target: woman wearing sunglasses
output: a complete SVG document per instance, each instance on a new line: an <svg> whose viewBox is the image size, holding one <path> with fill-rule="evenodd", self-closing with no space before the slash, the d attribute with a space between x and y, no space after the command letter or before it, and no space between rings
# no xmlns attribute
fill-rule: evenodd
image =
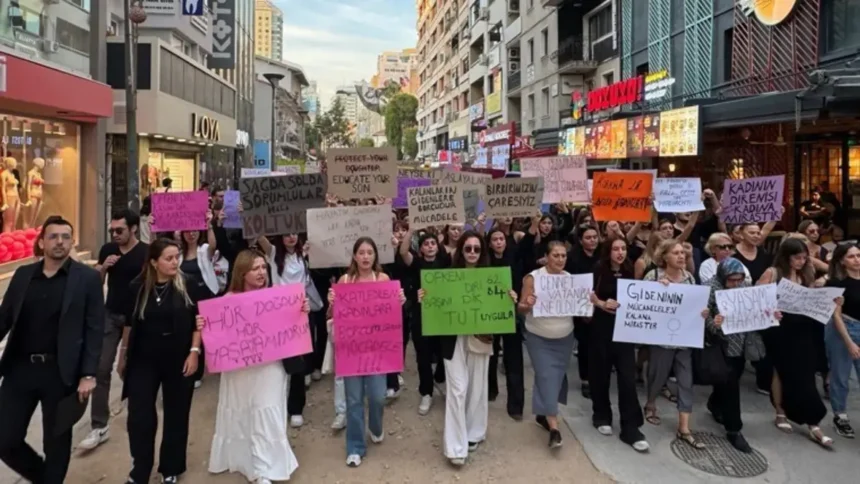
<svg viewBox="0 0 860 484"><path fill-rule="evenodd" d="M711 257L703 262L699 269L699 279L702 285L709 285L712 279L715 277L719 263L728 258L732 257L735 251L735 245L731 237L726 233L718 232L711 235L705 245L704 250ZM748 285L752 284L752 279L748 269L742 265L745 275L745 281Z"/></svg>
<svg viewBox="0 0 860 484"><path fill-rule="evenodd" d="M486 437L488 417L488 375L489 359L493 352L492 343L492 335L461 335L440 337L446 374L446 405L444 439L444 452L452 465L459 467L465 464L469 452L476 450L478 446ZM488 266L487 250L484 241L476 232L468 231L461 236L452 263L452 268L469 269ZM419 289L418 294L419 304L426 295L425 289ZM517 294L512 289L508 294L516 305Z"/></svg>

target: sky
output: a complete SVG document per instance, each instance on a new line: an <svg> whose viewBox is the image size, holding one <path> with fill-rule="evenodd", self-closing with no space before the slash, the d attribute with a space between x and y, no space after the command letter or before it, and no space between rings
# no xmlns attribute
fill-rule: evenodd
<svg viewBox="0 0 860 484"><path fill-rule="evenodd" d="M319 87L321 104L327 109L338 85L351 85L354 81L369 80L376 73L377 57L382 51L415 47L417 41L415 0L273 0L284 13L284 59L301 65L309 81L316 80Z"/></svg>

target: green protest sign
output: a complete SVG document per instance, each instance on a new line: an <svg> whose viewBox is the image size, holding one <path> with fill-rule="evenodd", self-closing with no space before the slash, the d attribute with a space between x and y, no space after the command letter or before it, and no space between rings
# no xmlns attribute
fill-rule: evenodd
<svg viewBox="0 0 860 484"><path fill-rule="evenodd" d="M514 305L509 295L512 286L510 268L506 267L493 268L426 270L421 271L421 288L426 291L421 305L422 315L422 333L426 336L489 334L515 333L515 318Z"/></svg>

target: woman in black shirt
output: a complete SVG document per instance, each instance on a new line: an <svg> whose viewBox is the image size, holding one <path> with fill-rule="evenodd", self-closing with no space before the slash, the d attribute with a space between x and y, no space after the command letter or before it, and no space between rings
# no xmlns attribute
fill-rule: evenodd
<svg viewBox="0 0 860 484"><path fill-rule="evenodd" d="M599 259L599 236L596 228L588 225L577 226L578 243L569 252L565 269L570 274L592 274ZM588 378L588 370L591 324L591 318L574 317L574 333L578 346L577 354L579 375L581 382L581 391L584 398L590 398L590 388Z"/></svg>

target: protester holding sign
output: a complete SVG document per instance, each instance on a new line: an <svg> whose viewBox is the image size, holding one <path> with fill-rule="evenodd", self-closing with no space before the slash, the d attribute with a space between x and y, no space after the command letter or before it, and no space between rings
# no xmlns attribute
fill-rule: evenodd
<svg viewBox="0 0 860 484"><path fill-rule="evenodd" d="M163 395L164 422L158 470L164 482L173 483L186 471L186 453L188 441L189 420L194 384L193 376L200 364L201 338L195 319L197 297L190 292L198 286L192 278L187 278L179 271L180 247L175 241L160 237L149 246L142 274L129 285L134 299L126 302L126 317L117 369L118 374L124 377L123 397L128 399L128 427L129 447L133 464L128 480L133 483L145 483L149 481L155 460L154 449L158 421L156 412L159 390Z"/></svg>
<svg viewBox="0 0 860 484"><path fill-rule="evenodd" d="M855 244L845 244L837 245L834 251L827 283L827 287L841 288L845 290L843 303L837 306L832 319L832 323L827 325L825 331L825 340L830 366L830 401L834 417L833 421L837 434L847 438L854 438L854 433L847 414L847 400L852 366L860 377L860 248Z"/></svg>
<svg viewBox="0 0 860 484"><path fill-rule="evenodd" d="M627 256L627 242L622 239L609 239L601 246L599 263L594 267L594 291L591 298L595 307L589 344L589 371L588 378L591 383L591 397L593 409L592 423L602 435L611 435L613 418L609 394L612 368L616 370L621 431L618 438L639 452L646 452L651 448L640 429L644 422L636 387L636 377L637 371L633 344L613 341L618 305L618 279L633 279L633 268Z"/></svg>
<svg viewBox="0 0 860 484"><path fill-rule="evenodd" d="M565 270L571 274L592 274L599 259L599 237L597 228L585 224L578 227L576 243L568 254ZM574 336L577 342L577 357L582 396L587 399L591 397L589 378L590 343L592 326L591 317L574 317Z"/></svg>
<svg viewBox="0 0 860 484"><path fill-rule="evenodd" d="M476 450L478 446L486 437L488 413L488 387L487 378L489 359L492 352L492 335L471 335L442 336L440 343L446 371L446 404L444 441L444 453L452 465L459 467L464 465L469 452ZM471 269L487 266L487 250L483 240L476 232L466 232L460 239L452 264L455 269ZM494 308L494 316L507 319L507 311L501 308ZM418 291L419 304L425 299L426 294L423 288ZM511 289L507 294L516 305L517 294ZM493 299L506 296L496 292L491 288ZM470 298L475 298L478 294L466 294ZM487 294L481 294L486 298Z"/></svg>
<svg viewBox="0 0 860 484"><path fill-rule="evenodd" d="M562 439L558 424L558 403L567 405L567 370L574 344L573 325L573 318L569 316L536 317L534 311L536 304L544 304L552 301L538 301L537 294L541 285L551 285L553 281L552 275L569 275L564 269L567 259L566 248L562 242L555 241L548 243L546 266L533 271L524 278L522 297L517 309L526 315L525 326L526 345L535 373L532 406L537 422L549 431L549 445L552 449L561 447Z"/></svg>
<svg viewBox="0 0 860 484"><path fill-rule="evenodd" d="M373 443L378 444L383 441L385 434L383 426L383 413L385 401L386 383L386 374L376 374L372 375L350 376L343 378L347 402L347 419L346 440L347 466L358 467L366 453L365 398L367 399L370 436ZM353 245L353 259L346 273L339 279L338 283L386 282L390 280L381 268L376 244L370 237L360 237ZM330 316L334 317L334 331L338 332L335 302L338 300L333 287L328 294ZM405 304L406 298L401 288L400 293L400 304ZM335 358L337 359L337 347L335 347Z"/></svg>
<svg viewBox="0 0 860 484"><path fill-rule="evenodd" d="M748 272L745 266L736 259L729 257L720 260L713 277L708 282L711 288L709 303L709 315L706 321L706 329L719 340L714 343L724 347L724 353L730 373L723 384L714 386L713 391L708 400L707 407L716 421L724 426L729 441L735 448L744 453L752 453L752 448L741 433L742 427L740 393L740 379L744 372L746 360L757 361L764 357L765 353L764 343L759 333L754 331L730 334L726 335L721 328L726 318L720 313L716 298L717 291L750 287ZM775 311L773 317L778 320L782 315ZM721 235L728 238L726 234Z"/></svg>
<svg viewBox="0 0 860 484"><path fill-rule="evenodd" d="M818 363L818 338L821 323L803 314L785 314L778 327L766 331L773 336L765 339L768 354L773 362L775 371L772 390L776 416L775 424L780 430L790 433L792 429L790 422L809 426L809 438L825 448L832 448L833 440L822 433L819 424L827 412L816 387L816 371ZM766 271L759 281L758 285L776 283L784 278L791 282L807 287L812 286L814 279L814 271L806 244L797 239L789 238L781 243L771 268Z"/></svg>
<svg viewBox="0 0 860 484"><path fill-rule="evenodd" d="M657 415L656 398L673 371L678 384L677 407L679 414L677 437L695 449L705 449L705 444L695 438L689 427L689 423L693 408L693 391L692 350L688 348L681 348L669 346L651 346L648 368L647 402L645 406L646 420L653 425L659 425L661 421ZM673 238L662 242L655 253L655 262L658 267L645 275L644 281L657 281L667 286L671 283L696 285L692 274L686 270L687 262L687 255L682 244ZM683 319L691 320L698 317L706 318L708 311L705 307L702 316L686 314L678 315ZM685 321L679 321L682 326Z"/></svg>

